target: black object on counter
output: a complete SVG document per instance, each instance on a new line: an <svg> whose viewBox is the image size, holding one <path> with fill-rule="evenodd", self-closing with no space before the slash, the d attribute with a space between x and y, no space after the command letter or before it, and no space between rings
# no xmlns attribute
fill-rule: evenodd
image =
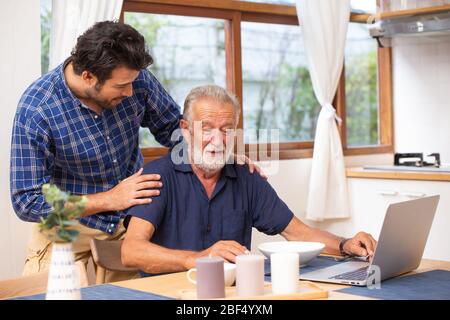
<svg viewBox="0 0 450 320"><path fill-rule="evenodd" d="M433 153L428 155L428 157L434 157L434 162L427 162L423 160L423 153L395 153L394 158L394 165L397 166L409 166L420 167L429 166L440 167L441 162L440 161L440 154L438 153ZM400 161L405 159L409 159L409 161L404 161Z"/></svg>

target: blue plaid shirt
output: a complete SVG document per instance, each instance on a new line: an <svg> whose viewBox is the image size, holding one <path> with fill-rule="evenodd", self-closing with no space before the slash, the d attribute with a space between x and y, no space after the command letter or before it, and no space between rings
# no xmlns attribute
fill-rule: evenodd
<svg viewBox="0 0 450 320"><path fill-rule="evenodd" d="M85 195L107 191L138 170L143 164L143 158L138 145L139 130L141 126L149 129L158 142L168 147L172 145L170 138L173 131L179 126L180 110L178 106L154 76L148 70L142 70L133 84L133 95L125 99L113 110L104 110L100 116L82 104L70 91L65 81L63 71L67 61L33 83L24 93L19 102L13 125L12 140L10 182L11 197L14 209L19 218L25 221L37 222L51 211L51 207L47 204L41 191L42 185L50 182L73 194ZM80 219L80 223L110 234L114 233L120 219L124 217L123 212L105 212Z"/></svg>

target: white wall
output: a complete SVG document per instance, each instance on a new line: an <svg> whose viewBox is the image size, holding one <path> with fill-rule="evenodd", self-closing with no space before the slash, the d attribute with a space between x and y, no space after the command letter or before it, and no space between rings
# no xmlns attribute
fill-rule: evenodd
<svg viewBox="0 0 450 320"><path fill-rule="evenodd" d="M397 152L423 152L428 154L434 152L441 152L442 162L450 163L450 36L442 37L396 38L393 42L394 121L395 135L395 147Z"/></svg>
<svg viewBox="0 0 450 320"><path fill-rule="evenodd" d="M29 84L40 76L40 5L39 0L17 0L13 1L2 1L0 11L1 48L0 53L0 101L2 102L1 111L0 140L0 182L0 279L8 278L19 275L22 269L25 253L26 244L29 238L29 224L20 221L15 215L11 206L9 186L10 149L12 124L18 100L23 92Z"/></svg>

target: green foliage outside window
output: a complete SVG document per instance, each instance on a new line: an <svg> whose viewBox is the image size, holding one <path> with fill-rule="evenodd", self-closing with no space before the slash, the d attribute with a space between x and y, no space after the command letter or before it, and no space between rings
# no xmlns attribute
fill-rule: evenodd
<svg viewBox="0 0 450 320"><path fill-rule="evenodd" d="M366 54L362 54L351 57L346 63L346 90L347 132L347 144L350 146L376 145L379 143L378 126L378 101L377 78L377 52L374 50Z"/></svg>
<svg viewBox="0 0 450 320"><path fill-rule="evenodd" d="M250 90L256 90L257 99L256 106L252 107L251 112L245 112L249 106L244 105L244 129L248 128L257 129L276 128L280 130L281 141L296 141L313 140L315 132L315 125L320 108L314 94L307 67L294 65L287 59L280 59L278 64L264 79L243 79L245 86L249 81L253 85ZM347 144L353 146L374 145L378 144L377 51L374 50L360 54L355 54L347 57L345 66L346 78ZM170 20L161 15L126 13L125 21L143 34L150 52L155 59L154 63L150 68L151 72L156 76L170 94L180 83L189 79L181 79L176 74L177 61L176 50L168 49L165 53L164 59L169 62L162 66L155 55L154 48L167 44L157 42L164 38L160 33L164 31L164 27L175 27ZM44 6L41 13L42 67L43 74L48 70L48 61L51 15L51 10ZM157 146L158 144L147 128L140 131L140 146ZM224 54L224 44L219 36L216 50L211 50L216 54ZM204 81L212 81L212 70L205 68ZM217 20L217 32L223 29L223 21Z"/></svg>

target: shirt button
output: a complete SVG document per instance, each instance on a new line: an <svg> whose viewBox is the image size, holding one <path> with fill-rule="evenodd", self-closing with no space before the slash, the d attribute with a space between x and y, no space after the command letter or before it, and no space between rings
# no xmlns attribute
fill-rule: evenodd
<svg viewBox="0 0 450 320"><path fill-rule="evenodd" d="M108 229L108 232L111 233L113 231L110 229Z"/></svg>
<svg viewBox="0 0 450 320"><path fill-rule="evenodd" d="M95 115L94 118L97 119L98 117L98 115Z"/></svg>
<svg viewBox="0 0 450 320"><path fill-rule="evenodd" d="M116 225L112 224L111 223L111 227L114 227Z"/></svg>
<svg viewBox="0 0 450 320"><path fill-rule="evenodd" d="M107 136L107 139L110 140L110 136Z"/></svg>
<svg viewBox="0 0 450 320"><path fill-rule="evenodd" d="M117 159L113 159L113 163L117 163Z"/></svg>

